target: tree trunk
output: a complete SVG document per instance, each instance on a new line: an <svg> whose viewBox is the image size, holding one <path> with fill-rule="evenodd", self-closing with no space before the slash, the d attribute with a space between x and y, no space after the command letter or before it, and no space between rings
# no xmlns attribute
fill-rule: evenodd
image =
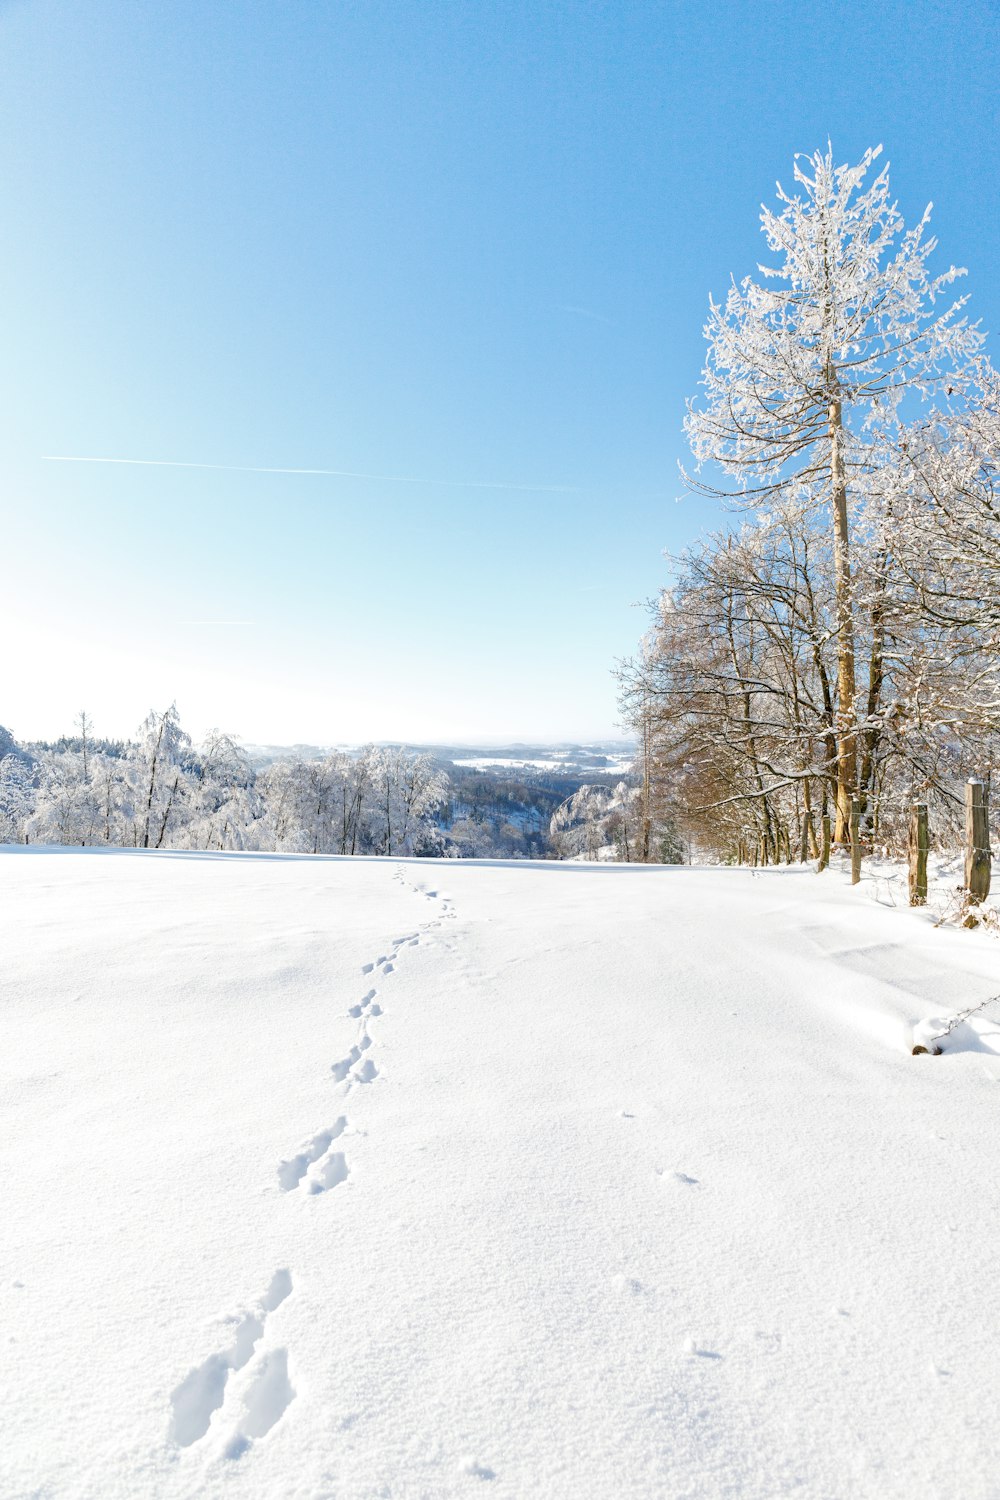
<svg viewBox="0 0 1000 1500"><path fill-rule="evenodd" d="M861 854L860 831L861 804L859 798L852 798L850 806L849 826L851 857L851 882L853 886L860 882L861 874Z"/></svg>
<svg viewBox="0 0 1000 1500"><path fill-rule="evenodd" d="M862 735L860 776L859 780L865 826L873 845L875 837L876 813L874 791L876 786L881 730L878 720L884 677L886 587L885 576L886 559L884 552L879 555L876 571L878 587L871 613L872 642L865 727Z"/></svg>
<svg viewBox="0 0 1000 1500"><path fill-rule="evenodd" d="M807 778L803 785L806 827L808 836L808 851L806 857L819 858L820 848L816 834L813 816L810 782Z"/></svg>
<svg viewBox="0 0 1000 1500"><path fill-rule="evenodd" d="M831 819L827 813L823 813L821 822L822 828L822 845L817 870L822 871L828 867L831 847Z"/></svg>
<svg viewBox="0 0 1000 1500"><path fill-rule="evenodd" d="M854 630L849 545L846 477L841 449L843 438L842 406L839 398L830 401L829 413L837 630L837 779L835 843L844 844L849 836L851 804L856 782L856 692Z"/></svg>
<svg viewBox="0 0 1000 1500"><path fill-rule="evenodd" d="M179 783L179 772L175 777L162 818L158 835L155 846L158 851L161 848L165 835L172 806Z"/></svg>

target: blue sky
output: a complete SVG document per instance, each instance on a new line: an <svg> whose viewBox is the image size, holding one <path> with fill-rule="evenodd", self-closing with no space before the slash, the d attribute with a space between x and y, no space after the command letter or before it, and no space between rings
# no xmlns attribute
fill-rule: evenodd
<svg viewBox="0 0 1000 1500"><path fill-rule="evenodd" d="M0 720L22 737L58 734L85 705L105 734L127 734L152 706L175 700L193 733L215 725L254 740L589 738L617 732L612 662L633 649L666 568L662 554L721 522L709 501L680 494L683 402L698 389L706 299L760 259L759 204L791 177L792 156L832 141L839 160L884 141L897 200L909 219L933 199L940 262L967 265L975 315L998 329L998 17L988 4L499 3L72 3L26 0L0 6L0 160L6 231L0 244L6 307L0 358L4 524ZM47 462L55 455L347 471L370 478Z"/></svg>

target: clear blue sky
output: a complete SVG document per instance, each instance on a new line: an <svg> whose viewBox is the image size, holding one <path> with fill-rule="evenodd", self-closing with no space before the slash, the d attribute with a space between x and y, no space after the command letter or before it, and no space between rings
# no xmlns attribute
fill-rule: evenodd
<svg viewBox="0 0 1000 1500"><path fill-rule="evenodd" d="M998 329L998 13L987 3L549 3L539 0L146 4L25 0L0 6L0 169L3 181L2 497L0 719L22 737L59 733L85 705L103 733L127 734L150 707L176 699L185 723L271 741L604 736L615 732L614 658L632 651L646 618L635 606L666 581L663 555L719 521L706 500L678 497L684 402L698 387L706 299L761 258L758 210L794 157L832 140L839 160L884 141L899 204L910 218L933 199L941 262L968 265L976 314ZM45 462L46 454L341 470L422 482Z"/></svg>

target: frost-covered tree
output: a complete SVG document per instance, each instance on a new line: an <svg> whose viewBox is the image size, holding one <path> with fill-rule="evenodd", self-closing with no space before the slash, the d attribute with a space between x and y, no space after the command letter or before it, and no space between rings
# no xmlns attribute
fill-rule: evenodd
<svg viewBox="0 0 1000 1500"><path fill-rule="evenodd" d="M0 760L5 759L8 755L27 761L28 757L18 744L11 732L0 724Z"/></svg>
<svg viewBox="0 0 1000 1500"><path fill-rule="evenodd" d="M213 730L189 759L187 816L182 836L185 846L206 849L246 849L255 847L262 807L255 785L255 775L245 750L229 735Z"/></svg>
<svg viewBox="0 0 1000 1500"><path fill-rule="evenodd" d="M874 148L855 166L835 165L832 150L795 161L796 193L778 192L780 211L762 208L762 230L777 264L759 267L764 280L733 283L723 304L712 301L705 332L709 347L701 398L691 403L685 425L697 465L716 465L736 482L732 489L695 477L693 487L765 509L785 498L823 508L829 518L836 653L835 731L837 839L845 838L851 797L858 785L859 725L862 709L856 662L856 592L850 553L857 542L857 512L866 505L875 509L874 531L897 490L885 477L899 474L894 461L916 400L960 399L970 383L982 336L961 316L964 300L950 301L943 295L961 272L952 266L935 278L927 266L936 242L927 232L930 210L909 230L890 194L887 168L867 180L882 148ZM878 581L877 565L865 581Z"/></svg>
<svg viewBox="0 0 1000 1500"><path fill-rule="evenodd" d="M107 749L92 752L88 758L89 778L92 798L97 810L97 821L94 842L111 846L121 846L133 841L130 832L130 818L133 805L132 792L128 778L129 765L124 753L113 753Z"/></svg>
<svg viewBox="0 0 1000 1500"><path fill-rule="evenodd" d="M0 758L0 845L27 842L29 822L35 805L35 794L29 762L18 753L15 747Z"/></svg>
<svg viewBox="0 0 1000 1500"><path fill-rule="evenodd" d="M644 799L641 778L623 781L612 787L584 784L555 810L550 821L550 842L557 857L644 863L678 863L684 859L683 845L669 817L653 810Z"/></svg>
<svg viewBox="0 0 1000 1500"><path fill-rule="evenodd" d="M411 755L400 748L383 748L375 750L371 757L372 828L377 852L388 855L412 853L426 816L446 799L447 779L435 769L429 755Z"/></svg>
<svg viewBox="0 0 1000 1500"><path fill-rule="evenodd" d="M448 830L447 854L451 857L467 859L496 857L498 853L495 842L495 832L491 822L466 816L454 820Z"/></svg>
<svg viewBox="0 0 1000 1500"><path fill-rule="evenodd" d="M979 362L979 398L958 412L936 413L909 434L900 459L907 499L899 511L900 532L895 549L913 591L913 603L926 623L954 631L991 657L1000 658L1000 376L984 361Z"/></svg>
<svg viewBox="0 0 1000 1500"><path fill-rule="evenodd" d="M189 735L181 728L176 704L161 712L151 711L139 729L139 739L128 752L127 779L131 795L124 815L131 826L132 841L136 847L157 849L169 846L185 816L192 787Z"/></svg>
<svg viewBox="0 0 1000 1500"><path fill-rule="evenodd" d="M430 817L446 796L446 781L426 756L416 756L402 750L366 746L354 755L339 751L319 760L282 762L269 767L257 783L261 798L261 847L300 852L395 855L434 851Z"/></svg>
<svg viewBox="0 0 1000 1500"><path fill-rule="evenodd" d="M330 850L335 836L335 765L329 759L312 761L294 760L275 763L258 779L258 787L262 800L261 847L282 852L318 853Z"/></svg>
<svg viewBox="0 0 1000 1500"><path fill-rule="evenodd" d="M332 816L333 838L332 851L348 856L366 852L371 845L370 828L371 816L370 803L374 750L367 746L360 754L353 756L340 752L335 759L336 774L332 789L333 809Z"/></svg>
<svg viewBox="0 0 1000 1500"><path fill-rule="evenodd" d="M90 716L83 710L74 721L78 734L33 746L32 774L35 787L31 812L24 829L26 839L36 842L76 845L114 845L132 842L131 828L124 813L130 803L126 779L125 746L120 742L95 737Z"/></svg>
<svg viewBox="0 0 1000 1500"><path fill-rule="evenodd" d="M550 839L559 858L583 857L595 860L608 842L603 827L611 800L611 792L607 787L584 784L557 808L550 820Z"/></svg>
<svg viewBox="0 0 1000 1500"><path fill-rule="evenodd" d="M99 809L88 777L84 775L82 754L72 750L41 752L37 768L38 786L33 813L29 821L28 832L32 842L65 845L87 845L101 842Z"/></svg>

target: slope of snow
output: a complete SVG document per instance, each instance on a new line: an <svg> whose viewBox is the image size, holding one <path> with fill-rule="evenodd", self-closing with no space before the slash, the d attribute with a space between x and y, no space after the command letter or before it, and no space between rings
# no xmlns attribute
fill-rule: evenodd
<svg viewBox="0 0 1000 1500"><path fill-rule="evenodd" d="M4 1037L0 1061L1 1495L55 1500L139 1497L527 1497L963 1497L1000 1494L998 1302L1000 1031L987 1012L952 1034L943 1057L910 1056L913 1024L966 1007L1000 989L997 941L868 902L837 875L581 865L484 864L6 849L0 852Z"/></svg>

